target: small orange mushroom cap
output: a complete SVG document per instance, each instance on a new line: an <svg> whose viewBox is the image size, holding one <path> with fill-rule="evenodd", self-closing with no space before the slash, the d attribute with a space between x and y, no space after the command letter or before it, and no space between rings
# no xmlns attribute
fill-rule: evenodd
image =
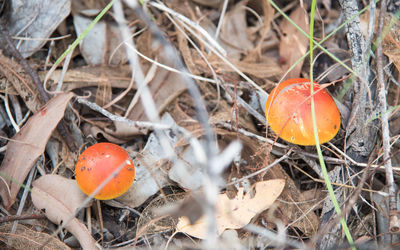
<svg viewBox="0 0 400 250"><path fill-rule="evenodd" d="M127 191L134 181L135 173L134 165L127 152L121 147L115 144L109 143L97 143L87 148L80 156L75 166L75 177L78 185L83 192L88 195L92 194L96 189L99 186L120 167L120 171L117 171L112 178L94 197L95 198L101 200L106 200L113 199L120 196Z"/></svg>
<svg viewBox="0 0 400 250"><path fill-rule="evenodd" d="M267 121L272 130L282 139L291 143L305 146L310 145L315 145L311 108L311 94L310 89L311 85L309 79L298 78L287 80L281 83L273 89L268 97L265 108L265 113ZM314 94L315 111L319 141L320 144L330 141L337 133L340 127L341 120L339 111L333 99L327 90L323 88L318 84L314 82L313 88Z"/></svg>

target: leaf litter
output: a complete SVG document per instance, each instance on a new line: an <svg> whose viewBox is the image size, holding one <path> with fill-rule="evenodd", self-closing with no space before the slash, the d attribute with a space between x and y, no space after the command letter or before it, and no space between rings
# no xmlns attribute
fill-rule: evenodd
<svg viewBox="0 0 400 250"><path fill-rule="evenodd" d="M0 184L0 193L5 207L10 208L14 203L21 186L35 162L43 154L47 142L58 123L62 118L66 107L73 95L73 94L69 92L54 97L51 101L29 119L25 125L21 129L12 139L7 145L7 151L1 165L2 175L6 180Z"/></svg>
<svg viewBox="0 0 400 250"><path fill-rule="evenodd" d="M165 68L176 68L178 59L169 57L162 43L153 36L154 30L130 8L124 9L136 50L154 62L149 61L142 56L139 65L130 65L119 28L112 14L107 14L84 39L79 48L74 50L71 61L52 73L46 87L53 92L59 87L64 93L58 95L45 105L37 97L37 89L24 69L6 55L0 55L0 92L20 98L18 103L13 101L9 104L16 117L29 110L33 113L18 133L10 133L10 125L2 125L2 134L9 139L0 170L4 179L0 185L1 204L12 214L16 214L15 201L23 200L18 193L29 172L41 155L45 163L33 184L30 198L36 210L28 203L23 211L42 211L55 226L71 220L65 227L85 249L94 249L96 240L103 240L103 247L183 247L198 247L202 245L187 240L185 234L208 242L206 216L207 206L214 204L219 246L226 240L237 247L275 247L292 241L280 242L279 234L302 242L316 236L326 228L324 211L320 202L326 199L325 187L313 181L296 168L302 168L314 176L315 154L312 148L296 149L281 163L268 166L287 153L290 145L273 142L275 136L250 114L251 108L262 114L267 92L282 78L307 76L307 58L286 75L286 70L308 51L308 39L275 11L268 2L245 1L229 4L223 17L223 1L191 1L169 0L164 6L178 14L171 15L151 4L147 10L152 14L155 22L179 53L190 73L197 76L195 83L200 90L209 115L208 122L212 127L219 153L229 148L232 142L239 140L243 148L240 154L229 158L230 165L219 173L213 185L205 185L212 172L202 162L198 148L206 148L207 141L186 81L177 73ZM125 195L114 200L101 202L101 212L94 206L74 217L76 211L86 198L76 187L72 165L86 145L104 141L114 142L123 146L134 159L137 175L134 183ZM50 4L38 12L21 35L34 38L48 38L54 35L73 34L78 36L104 7L102 1L72 1L72 12L69 8L70 0ZM25 39L20 50L31 64L37 65L38 74L42 81L47 73L48 61L53 63L61 53L58 49L68 47L71 37L47 42ZM163 126L164 138L148 123L145 128L128 125L125 119L141 122L148 122L140 95L143 89L138 89L132 78L131 68L135 74L142 70ZM1 237L10 231L10 227L0 227L0 239L8 246L35 247L39 244L46 244L42 247L63 248L65 239L52 235L56 230L49 228L37 236L21 231L18 224L17 235L39 238L34 242L5 240ZM54 129L63 117L70 123L70 129L77 128L76 140L85 142L79 152L69 152L61 136ZM394 27L383 41L384 52L398 69L398 32ZM291 3L283 10L308 34L308 13L306 8ZM332 17L339 16L340 11L327 0L318 9L322 25L335 25ZM340 33L331 38L327 46L344 52L348 56ZM104 112L93 111L90 107L71 101L74 94L102 107ZM333 63L320 56L315 63L316 76ZM390 104L395 107L400 101L398 87L389 86ZM360 213L368 215L362 223L371 224L372 213L362 204L358 204ZM325 155L337 161L329 165L330 169L336 169L342 159L326 149ZM357 226L357 236L372 241L371 232ZM12 9L13 21L10 29L12 36L19 25L16 12ZM346 77L347 71L340 68L334 74L334 80ZM244 74L264 90L256 91L253 86L244 80ZM398 134L395 116L391 123L394 139ZM341 147L343 136L340 132L334 145ZM173 156L165 152L165 143L173 148ZM317 25L318 35L323 36L325 26ZM358 218L352 214L347 218L358 225ZM39 19L51 25L41 30ZM107 119L106 111L122 119ZM32 0L32 10L42 5ZM339 91L341 86L330 87L333 92ZM247 178L251 174L264 169L260 174ZM217 40L213 40L218 27L220 29ZM270 145L259 138L272 139ZM254 231L254 224L265 231ZM1 116L11 116L0 109ZM22 230L34 232L32 226ZM96 217L92 217L88 211L96 212ZM83 216L90 218L90 222L82 220ZM279 232L272 237L265 237L271 233ZM43 19L43 13L48 13L48 18ZM27 8L20 13L30 13ZM214 196L208 196L211 188ZM56 6L53 11L46 7ZM394 164L400 163L393 157Z"/></svg>
<svg viewBox="0 0 400 250"><path fill-rule="evenodd" d="M251 192L244 193L244 188L242 187L238 189L237 196L231 199L224 194L219 195L216 204L216 214L215 214L217 226L217 234L222 234L225 229L236 229L241 228L248 224L254 216L270 207L281 193L285 185L285 181L282 179L277 179L261 182L257 182L255 185L255 193L254 197L251 197ZM185 217L180 217L176 227L178 231L186 233L197 238L204 239L207 237L207 223L206 218L202 217L191 225L190 221Z"/></svg>
<svg viewBox="0 0 400 250"><path fill-rule="evenodd" d="M66 224L64 227L76 237L84 249L97 249L95 242L86 226L75 217L75 215L81 207L87 197L79 188L76 181L57 175L45 175L36 180L32 184L32 202L37 209L44 211L44 212L49 220L58 225Z"/></svg>

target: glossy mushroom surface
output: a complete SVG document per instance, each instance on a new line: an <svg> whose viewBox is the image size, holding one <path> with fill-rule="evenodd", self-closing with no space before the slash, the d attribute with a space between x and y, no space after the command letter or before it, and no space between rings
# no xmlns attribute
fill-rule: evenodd
<svg viewBox="0 0 400 250"><path fill-rule="evenodd" d="M135 173L134 165L127 152L121 147L115 144L109 143L97 143L87 148L80 156L75 166L75 177L78 185L85 194L89 195L93 193L96 189L103 182L111 175L113 175L110 181L93 197L100 200L106 200L113 199L120 196L127 191L134 181ZM117 169L121 169L119 171L115 172Z"/></svg>
<svg viewBox="0 0 400 250"><path fill-rule="evenodd" d="M310 79L297 78L287 80L281 83L272 90L267 100L265 108L265 113L267 121L272 130L282 139L291 143L305 146L310 145L315 145L311 108ZM329 141L334 138L339 130L341 121L339 111L333 99L327 90L322 88L320 85L314 82L313 88L314 92L315 111L317 123L319 142L321 144Z"/></svg>

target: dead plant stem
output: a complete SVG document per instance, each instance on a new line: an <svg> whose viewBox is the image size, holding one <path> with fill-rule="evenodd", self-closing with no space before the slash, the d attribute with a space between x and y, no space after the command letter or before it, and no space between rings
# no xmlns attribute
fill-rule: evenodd
<svg viewBox="0 0 400 250"><path fill-rule="evenodd" d="M43 87L39 78L37 74L23 57L15 46L11 38L7 28L4 23L0 23L0 34L4 38L6 42L9 47L10 51L31 78L37 89L42 100L47 103L50 99ZM73 138L68 131L66 124L62 121L57 125L57 129L61 136L61 138L64 138L66 143L70 150L74 151L78 150L76 144Z"/></svg>
<svg viewBox="0 0 400 250"><path fill-rule="evenodd" d="M400 221L397 213L396 202L396 193L391 159L390 156L390 135L388 119L389 119L389 114L387 111L387 102L385 84L385 79L383 69L383 56L382 41L384 37L383 29L384 25L386 10L386 0L382 0L381 3L380 13L378 25L378 34L380 34L378 41L377 54L377 78L378 82L377 87L378 93L378 97L381 116L382 141L383 155L384 167L385 165L386 182L388 190L389 198L389 232L395 233L399 231Z"/></svg>

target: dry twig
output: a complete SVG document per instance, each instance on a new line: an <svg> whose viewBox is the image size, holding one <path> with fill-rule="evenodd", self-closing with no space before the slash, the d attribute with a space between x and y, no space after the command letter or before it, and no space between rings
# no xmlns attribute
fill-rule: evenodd
<svg viewBox="0 0 400 250"><path fill-rule="evenodd" d="M32 79L32 80L36 87L42 100L46 103L50 100L46 92L43 87L37 74L30 66L26 60L22 56L12 41L9 33L8 32L7 28L2 21L0 24L0 33L2 37L4 37L6 42L9 47L12 54L18 61ZM68 147L73 151L77 150L76 144L73 138L70 134L65 123L62 121L57 125L57 129L61 136L61 138L64 138L66 142Z"/></svg>
<svg viewBox="0 0 400 250"><path fill-rule="evenodd" d="M385 168L386 178L386 182L388 190L389 197L389 232L396 233L400 230L400 221L397 213L396 198L396 191L395 186L391 159L390 152L390 137L389 124L388 122L390 113L387 112L387 102L385 84L385 79L383 69L383 58L382 41L384 37L383 29L384 25L386 10L386 0L382 0L378 26L378 33L380 36L378 40L377 57L378 91L379 103L381 118L382 137L383 157L384 164Z"/></svg>

